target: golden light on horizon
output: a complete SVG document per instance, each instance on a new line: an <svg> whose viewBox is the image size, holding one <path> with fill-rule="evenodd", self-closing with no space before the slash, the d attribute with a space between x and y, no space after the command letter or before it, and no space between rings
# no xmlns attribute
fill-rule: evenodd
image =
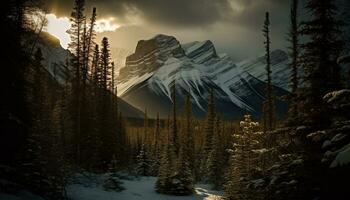
<svg viewBox="0 0 350 200"><path fill-rule="evenodd" d="M48 14L46 15L47 21L47 26L45 30L52 35L58 38L60 41L61 46L66 49L68 48L68 45L71 41L69 34L67 32L71 27L71 23L68 17L58 17L54 14ZM111 17L112 18L103 18L96 21L96 24L95 29L97 33L107 32L110 31L114 31L120 27L120 25L114 23L115 18Z"/></svg>
<svg viewBox="0 0 350 200"><path fill-rule="evenodd" d="M56 15L52 14L47 14L46 16L48 24L47 22L47 24L46 31L52 35L58 38L60 41L61 46L66 49L68 48L68 45L71 41L69 34L68 35L67 30L69 30L71 26L71 25L70 21L68 17L57 17Z"/></svg>

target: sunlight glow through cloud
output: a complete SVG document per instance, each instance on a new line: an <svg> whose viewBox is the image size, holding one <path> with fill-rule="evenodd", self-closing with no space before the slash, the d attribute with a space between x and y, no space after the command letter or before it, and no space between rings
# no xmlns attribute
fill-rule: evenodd
<svg viewBox="0 0 350 200"><path fill-rule="evenodd" d="M115 19L113 18L109 18L107 19L101 19L97 20L96 25L96 31L100 33L102 32L113 31L114 31L120 27L121 26L113 23Z"/></svg>
<svg viewBox="0 0 350 200"><path fill-rule="evenodd" d="M68 17L57 17L56 15L52 14L47 14L46 16L48 23L46 28L45 31L58 38L60 41L61 46L66 49L68 48L68 45L71 41L69 34L67 32L70 28L71 27L71 23ZM121 26L114 23L115 18L107 18L105 19L101 19L97 20L96 25L96 32L101 33L103 32L114 31Z"/></svg>
<svg viewBox="0 0 350 200"><path fill-rule="evenodd" d="M71 41L69 34L68 35L67 30L69 30L71 26L71 24L68 17L62 17L58 18L53 14L48 14L47 17L48 23L46 29L47 32L56 37L60 40L60 43L63 48L67 49L68 47L68 45Z"/></svg>

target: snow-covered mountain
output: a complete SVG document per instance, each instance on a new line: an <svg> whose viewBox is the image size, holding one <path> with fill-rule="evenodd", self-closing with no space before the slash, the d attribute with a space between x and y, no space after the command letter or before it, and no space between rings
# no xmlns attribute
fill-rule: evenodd
<svg viewBox="0 0 350 200"><path fill-rule="evenodd" d="M170 91L174 81L176 82L176 91L178 98L179 109L182 109L184 98L189 92L192 100L194 112L196 116L201 117L205 116L207 106L207 102L211 88L214 91L216 100L216 107L221 116L225 118L240 118L245 112L249 112L256 116L261 116L262 104L265 100L264 93L265 88L264 75L265 63L263 56L258 58L251 59L237 64L227 55L218 55L212 42L211 41L193 42L185 44L180 44L178 40L172 36L162 35L158 35L149 40L140 40L134 53L126 58L126 66L121 69L118 81L118 93L120 97L139 109L147 109L152 114L159 112L163 118L170 114L172 100ZM272 69L279 69L274 74L274 82L279 87L275 87L275 93L279 96L286 95L288 76L287 67L288 57L282 50L272 51ZM278 114L281 115L285 113L287 109L287 103L278 100L277 106Z"/></svg>
<svg viewBox="0 0 350 200"><path fill-rule="evenodd" d="M67 67L67 62L69 62L69 58L72 54L67 50L62 48L58 39L51 35L43 31L38 39L38 42L36 43L36 47L40 47L43 55L44 60L42 61L43 65L52 76L58 83L63 84L67 81L69 74L69 70L72 70ZM123 100L119 98L119 108L125 117L141 118L143 117L143 113ZM35 41L36 36L31 33L30 32L26 38L28 43L31 44L34 37Z"/></svg>

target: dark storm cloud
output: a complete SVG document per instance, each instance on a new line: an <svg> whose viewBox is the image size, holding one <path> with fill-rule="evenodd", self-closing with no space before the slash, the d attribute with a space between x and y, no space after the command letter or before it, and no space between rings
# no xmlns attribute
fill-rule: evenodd
<svg viewBox="0 0 350 200"><path fill-rule="evenodd" d="M271 13L271 36L273 39L272 48L286 48L286 35L289 24L289 4L290 0L87 0L87 15L93 5L98 8L98 18L115 17L114 23L122 26L113 32L105 32L98 34L99 37L108 36L111 40L111 46L134 50L138 40L150 38L157 34L161 33L175 36L181 42L188 42L198 40L205 40L209 39L213 41L218 51L227 53L237 60L256 55L264 51L263 46L263 38L261 32L263 22L266 10ZM63 16L69 16L73 6L73 0L47 0L47 5L51 12Z"/></svg>
<svg viewBox="0 0 350 200"><path fill-rule="evenodd" d="M276 11L276 13L288 4L289 0L87 0L87 7L96 6L100 17L109 16L115 16L119 22L127 23L130 17L137 16L146 23L165 26L188 27L192 26L197 27L209 26L215 23L226 22L234 25L247 26L256 26L257 24L261 24L261 18L266 10ZM48 8L51 8L54 13L67 16L71 11L73 4L73 0L48 0L47 3ZM236 5L240 9L235 9Z"/></svg>

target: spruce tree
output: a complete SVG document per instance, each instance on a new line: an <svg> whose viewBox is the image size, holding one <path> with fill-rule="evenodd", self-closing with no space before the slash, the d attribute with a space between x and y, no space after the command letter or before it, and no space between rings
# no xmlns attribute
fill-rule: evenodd
<svg viewBox="0 0 350 200"><path fill-rule="evenodd" d="M302 35L308 38L307 42L301 45L303 50L302 59L302 65L305 75L306 86L303 90L302 96L303 104L303 108L302 112L304 116L304 123L314 127L325 126L329 123L329 114L323 100L324 95L341 87L340 76L340 68L336 61L342 50L344 44L340 37L341 33L340 29L342 22L336 18L337 9L335 0L307 0L306 8L311 14L311 19L307 21L302 22L301 31Z"/></svg>
<svg viewBox="0 0 350 200"><path fill-rule="evenodd" d="M215 121L215 129L214 134L212 140L212 146L208 156L207 163L206 162L208 177L208 181L214 185L214 189L218 189L222 186L223 180L224 168L223 170L224 160L224 150L222 149L222 145L220 140L221 134L221 123L219 118L217 117Z"/></svg>
<svg viewBox="0 0 350 200"><path fill-rule="evenodd" d="M137 162L136 173L141 176L149 176L151 172L151 162L149 156L149 155L146 148L144 142L141 146L141 147L140 151L137 157Z"/></svg>
<svg viewBox="0 0 350 200"><path fill-rule="evenodd" d="M161 157L161 152L162 148L161 147L162 143L161 138L161 133L160 124L159 113L157 113L157 115L154 132L153 150L153 158L152 173L153 175L157 175L158 173Z"/></svg>
<svg viewBox="0 0 350 200"><path fill-rule="evenodd" d="M111 78L110 52L108 39L105 36L102 41L101 48L99 65L97 69L99 88L99 93L102 94L98 96L100 104L99 113L98 111L99 126L101 138L102 145L101 146L100 156L103 162L104 169L106 168L112 157L116 155L117 151L117 137L118 133L116 120L117 118L117 114L115 111L114 103L114 99L110 90Z"/></svg>
<svg viewBox="0 0 350 200"><path fill-rule="evenodd" d="M265 38L264 45L265 43L265 48L266 54L265 52L266 64L266 78L267 76L266 83L266 100L264 103L264 130L266 131L270 131L274 129L274 105L273 90L271 72L271 65L270 46L271 42L270 37L270 21L269 12L266 12L266 14L263 29L263 34Z"/></svg>
<svg viewBox="0 0 350 200"><path fill-rule="evenodd" d="M187 147L183 149L188 157L190 168L193 176L194 173L194 164L195 160L194 153L195 155L194 138L194 133L193 124L194 120L192 118L192 106L190 94L188 94L186 98L185 105L185 125L183 139L182 145Z"/></svg>
<svg viewBox="0 0 350 200"><path fill-rule="evenodd" d="M255 165L253 165L254 161L252 154L254 150L254 144L253 142L256 129L259 125L257 122L253 122L250 115L245 115L244 120L240 122L241 132L238 134L233 134L233 146L230 150L231 155L230 160L230 168L228 172L228 181L225 186L225 198L234 200L249 199L253 198L248 185L249 181L252 177L252 170Z"/></svg>
<svg viewBox="0 0 350 200"><path fill-rule="evenodd" d="M102 69L101 72L101 85L104 90L107 91L109 84L108 86L110 79L111 71L110 52L108 38L104 37L101 44L101 48L100 63Z"/></svg>
<svg viewBox="0 0 350 200"><path fill-rule="evenodd" d="M73 118L75 126L74 130L75 136L75 160L79 166L81 159L81 100L81 90L82 68L82 61L84 57L82 57L82 38L84 26L85 17L83 13L84 12L85 2L84 0L75 0L74 5L73 11L70 20L72 25L70 30L68 31L70 35L71 39L71 43L69 44L69 48L73 55L71 63L72 63L74 71L74 76L72 80L72 93L73 97L72 101L72 105Z"/></svg>
<svg viewBox="0 0 350 200"><path fill-rule="evenodd" d="M111 161L111 162L111 163L109 167L109 175L107 179L105 181L103 185L104 189L107 191L114 191L119 192L125 189L125 188L121 186L122 184L118 176L118 170L117 161L114 155Z"/></svg>
<svg viewBox="0 0 350 200"><path fill-rule="evenodd" d="M179 140L177 123L176 104L176 83L174 79L172 89L172 98L173 108L172 106L173 113L173 117L171 127L171 132L170 136L169 136L171 140L170 147L173 148L175 155L178 155L179 151Z"/></svg>
<svg viewBox="0 0 350 200"><path fill-rule="evenodd" d="M158 177L155 186L156 192L166 194L171 188L171 180L173 165L174 164L171 159L172 155L171 149L169 145L169 142L167 141L162 150L160 164L158 172Z"/></svg>
<svg viewBox="0 0 350 200"><path fill-rule="evenodd" d="M92 74L92 66L94 62L92 61L92 62L90 65L90 60L91 55L93 58L92 58L93 61L94 56L94 54L92 54L92 50L95 46L95 42L94 41L96 37L96 33L95 28L96 24L97 12L96 14L96 9L94 6L90 20L89 26L88 28L87 39L87 43L86 60L86 65L87 63L86 70L87 68L89 72L90 70L90 74Z"/></svg>
<svg viewBox="0 0 350 200"><path fill-rule="evenodd" d="M290 23L289 41L291 44L290 48L289 46L290 52L291 61L290 66L292 71L290 79L291 83L291 94L290 101L289 116L289 120L294 122L297 120L298 110L298 99L299 77L299 58L300 54L299 43L299 29L298 14L299 0L292 0L291 4Z"/></svg>
<svg viewBox="0 0 350 200"><path fill-rule="evenodd" d="M93 81L94 85L94 86L98 86L100 78L99 79L100 73L100 66L99 64L100 58L99 45L96 44L94 49L94 53L92 62L91 71L91 80Z"/></svg>
<svg viewBox="0 0 350 200"><path fill-rule="evenodd" d="M211 88L210 94L206 119L205 130L205 136L203 148L202 159L202 174L204 175L204 179L208 180L208 176L207 165L206 167L208 156L212 149L212 141L214 133L215 120L216 116L215 110L214 93L212 89Z"/></svg>

